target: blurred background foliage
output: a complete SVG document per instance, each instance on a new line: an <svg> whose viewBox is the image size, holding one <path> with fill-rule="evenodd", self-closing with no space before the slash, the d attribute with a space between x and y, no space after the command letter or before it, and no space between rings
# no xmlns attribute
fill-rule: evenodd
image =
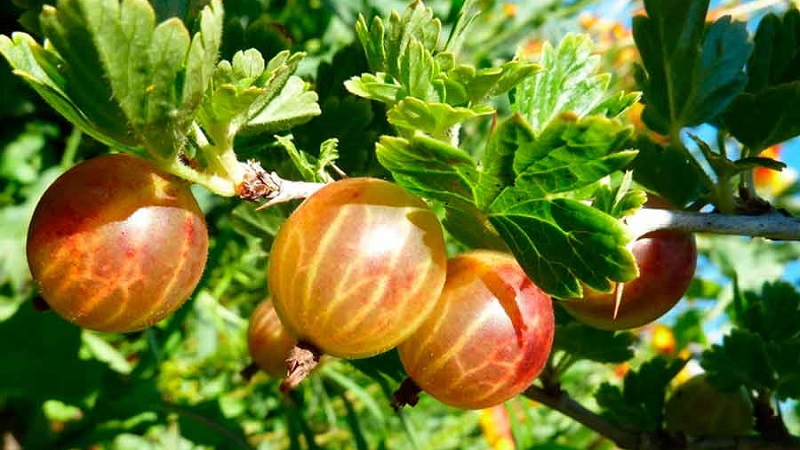
<svg viewBox="0 0 800 450"><path fill-rule="evenodd" d="M50 313L35 312L35 293L26 265L24 247L28 221L39 196L57 175L76 162L108 151L71 127L17 79L0 59L0 335L0 445L4 449L240 449L457 449L613 449L613 444L574 421L523 397L485 411L457 411L424 396L416 408L393 412L388 400L398 381L397 360L391 353L365 366L330 360L289 397L279 394L278 381L260 373L247 382L239 373L249 362L245 338L249 315L266 294L266 263L271 239L288 211L283 207L256 214L254 205L195 191L210 224L211 247L206 273L194 296L177 314L153 328L126 336L81 331ZM381 105L347 94L342 82L367 70L360 47L354 44L354 25L358 14L384 16L407 5L400 0L227 0L222 56L229 59L236 50L253 46L268 58L283 49L308 52L298 72L319 92L322 115L292 131L296 146L311 153L326 139L339 138L339 166L349 174L384 174L374 158L374 141L389 128ZM573 363L562 379L564 387L587 407L596 408L593 392L603 381L619 385L628 371L655 355L690 357L720 338L729 326L726 313L734 297L731 281L736 275L741 289L758 289L763 281L782 278L797 284L799 248L790 244L767 244L735 238L700 237L701 266L685 301L664 320L633 332L634 358L621 364L604 364L582 360ZM567 0L513 1L482 0L482 12L463 46L464 59L486 68L512 58L518 52L535 58L545 40L556 42L568 31L590 33L615 84L626 90L636 90L630 68L637 56L630 30L630 17L641 10L639 2L624 0ZM24 30L36 36L42 0L0 1L0 34ZM797 213L795 171L756 173L756 180L778 205ZM236 147L241 159L255 157L268 167L292 170L282 150L275 142L242 138ZM789 4L779 1L713 2L714 14L732 13L740 19L756 21L766 12L784 10ZM176 15L190 22L204 3L200 0L151 0L161 19ZM430 0L426 2L448 28L455 23L461 0ZM470 121L463 146L483 140L492 120ZM788 405L786 419L795 434L799 430L794 403ZM685 380L699 369L692 360L675 380ZM643 131L636 107L627 119ZM768 149L775 158L792 143Z"/></svg>

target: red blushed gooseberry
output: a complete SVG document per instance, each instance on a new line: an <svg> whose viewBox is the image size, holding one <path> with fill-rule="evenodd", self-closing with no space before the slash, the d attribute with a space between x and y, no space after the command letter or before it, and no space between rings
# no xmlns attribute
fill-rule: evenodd
<svg viewBox="0 0 800 450"><path fill-rule="evenodd" d="M27 238L27 259L33 277L43 298L55 312L67 320L87 329L110 332L130 332L145 328L161 320L181 306L193 292L204 270L208 248L208 237L203 215L186 182L159 170L150 163L132 156L117 154L98 157L78 164L60 176L46 191L34 211Z"/></svg>
<svg viewBox="0 0 800 450"><path fill-rule="evenodd" d="M621 330L639 327L654 321L672 309L683 296L690 284L696 268L697 250L694 235L683 232L663 230L647 234L634 242L631 250L638 266L640 274L637 278L624 284L619 307L615 316L616 301L615 292L605 293L585 289L584 298L560 302L566 311L582 322L597 328L609 330Z"/></svg>
<svg viewBox="0 0 800 450"><path fill-rule="evenodd" d="M468 409L481 409L499 404L521 393L535 380L543 369L551 351L554 335L554 316L552 300L528 278L513 256L493 251L477 250L459 255L448 262L447 280L440 299L434 310L414 333L398 347L400 357L412 384L447 405ZM414 399L401 398L407 393L402 386L395 397L398 404L415 403Z"/></svg>
<svg viewBox="0 0 800 450"><path fill-rule="evenodd" d="M298 342L285 328L278 317L270 300L268 299L259 304L253 312L250 321L247 334L248 351L256 366L268 375L275 377L282 377L286 375L287 369L287 360L291 351Z"/></svg>
<svg viewBox="0 0 800 450"><path fill-rule="evenodd" d="M436 216L424 202L393 183L373 178L352 178L338 181L325 186L302 203L279 230L270 252L268 279L271 299L281 321L298 340L306 357L317 358L323 353L349 359L369 357L391 349L410 335L422 322L434 307L444 284L446 273L446 256L443 233ZM290 389L300 380L288 382L283 389Z"/></svg>

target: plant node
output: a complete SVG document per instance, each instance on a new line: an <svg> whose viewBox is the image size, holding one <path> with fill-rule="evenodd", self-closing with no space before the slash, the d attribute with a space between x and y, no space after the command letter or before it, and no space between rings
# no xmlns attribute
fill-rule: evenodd
<svg viewBox="0 0 800 450"><path fill-rule="evenodd" d="M310 374L317 365L323 353L315 345L301 341L290 351L289 356L286 361L288 367L287 374L280 386L280 390L285 393L294 389Z"/></svg>

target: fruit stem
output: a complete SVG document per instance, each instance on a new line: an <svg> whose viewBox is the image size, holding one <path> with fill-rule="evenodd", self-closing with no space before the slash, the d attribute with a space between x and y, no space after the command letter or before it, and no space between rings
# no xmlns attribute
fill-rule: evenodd
<svg viewBox="0 0 800 450"><path fill-rule="evenodd" d="M252 362L240 371L240 375L245 382L250 382L252 378L259 370L259 369L255 362Z"/></svg>
<svg viewBox="0 0 800 450"><path fill-rule="evenodd" d="M406 377L398 388L393 394L393 399L391 403L392 408L396 412L405 406L415 406L419 400L419 394L423 391L410 377Z"/></svg>
<svg viewBox="0 0 800 450"><path fill-rule="evenodd" d="M317 347L310 343L300 341L290 352L287 362L287 374L280 386L281 392L286 393L297 387L314 369L318 364L323 353Z"/></svg>
<svg viewBox="0 0 800 450"><path fill-rule="evenodd" d="M772 211L758 215L738 215L715 213L704 213L661 209L643 208L623 220L634 240L650 232L666 229L693 233L700 232L729 235L738 235L767 238L774 240L787 240L796 241L800 240L800 219L786 215L778 211Z"/></svg>

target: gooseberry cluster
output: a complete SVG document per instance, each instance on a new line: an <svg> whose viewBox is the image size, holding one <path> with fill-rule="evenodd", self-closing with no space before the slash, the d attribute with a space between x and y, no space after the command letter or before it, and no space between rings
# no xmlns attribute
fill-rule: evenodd
<svg viewBox="0 0 800 450"><path fill-rule="evenodd" d="M552 299L528 278L512 255L488 250L473 250L448 259L441 224L427 204L395 184L374 178L350 178L327 184L302 202L282 226L271 247L268 277L270 297L254 310L248 332L249 351L256 367L273 376L287 375L281 387L289 391L313 369L323 354L346 359L366 358L396 348L409 377L396 393L396 405L413 404L420 390L453 407L480 409L501 403L524 391L542 371L551 351L555 329ZM47 190L36 209L30 226L27 251L30 268L44 301L61 316L83 328L111 332L133 332L154 324L179 308L197 286L207 259L208 237L203 215L187 183L134 156L115 154L88 160L67 171ZM637 240L633 248L642 276L626 286L615 318L613 294L588 293L585 300L564 302L568 311L591 325L612 329L635 327L651 321L667 311L682 296L693 273L696 249L691 235L663 232Z"/></svg>

